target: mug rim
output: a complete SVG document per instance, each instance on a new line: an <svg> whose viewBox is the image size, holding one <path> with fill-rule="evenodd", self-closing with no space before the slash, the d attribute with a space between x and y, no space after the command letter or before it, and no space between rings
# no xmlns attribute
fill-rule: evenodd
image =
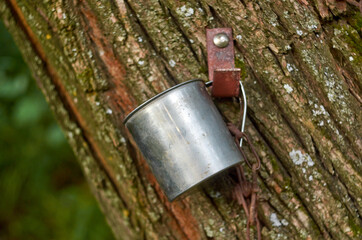
<svg viewBox="0 0 362 240"><path fill-rule="evenodd" d="M124 118L123 123L124 124L137 112L143 108L147 105L155 100L160 97L177 88L182 86L193 82L200 81L204 83L205 82L201 79L193 79L181 83L174 86L156 95L144 102L140 105L137 107Z"/></svg>

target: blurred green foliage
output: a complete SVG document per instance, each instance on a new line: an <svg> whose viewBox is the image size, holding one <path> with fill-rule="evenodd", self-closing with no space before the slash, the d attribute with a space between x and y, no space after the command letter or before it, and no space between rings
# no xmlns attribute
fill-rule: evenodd
<svg viewBox="0 0 362 240"><path fill-rule="evenodd" d="M37 87L9 34L0 21L0 176L0 240L27 239L72 239L76 240L89 239L113 239L111 232L93 197L90 193L81 171L60 129L56 123L41 93Z"/></svg>

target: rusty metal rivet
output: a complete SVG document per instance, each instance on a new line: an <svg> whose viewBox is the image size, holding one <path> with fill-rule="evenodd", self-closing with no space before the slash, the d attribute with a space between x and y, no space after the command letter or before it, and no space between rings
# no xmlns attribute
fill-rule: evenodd
<svg viewBox="0 0 362 240"><path fill-rule="evenodd" d="M220 34L216 34L213 39L213 43L218 47L220 48L224 48L228 46L229 44L229 38L226 33L218 33Z"/></svg>

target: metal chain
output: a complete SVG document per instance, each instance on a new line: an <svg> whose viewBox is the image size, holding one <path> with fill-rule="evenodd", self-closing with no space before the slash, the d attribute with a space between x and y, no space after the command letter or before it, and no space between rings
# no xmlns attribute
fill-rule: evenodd
<svg viewBox="0 0 362 240"><path fill-rule="evenodd" d="M250 240L250 227L256 224L257 232L257 239L261 240L261 229L260 222L257 215L257 204L259 188L257 182L257 171L260 169L261 163L260 159L248 135L244 132L246 117L247 105L247 101L245 91L242 83L240 80L240 86L243 99L243 108L242 105L242 101L241 97L239 98L240 104L240 111L241 119L240 117L239 127L238 127L231 123L227 123L228 128L230 132L234 137L235 141L238 146L243 158L249 167L252 171L252 180L251 182L246 179L243 168L240 164L236 167L238 179L238 182L234 188L233 193L234 198L237 200L238 204L243 206L247 218L246 239ZM255 158L256 162L252 164L248 159L242 147L243 139L248 144L249 148L253 154Z"/></svg>
<svg viewBox="0 0 362 240"><path fill-rule="evenodd" d="M238 178L238 182L234 188L233 193L234 198L237 200L238 204L242 205L248 220L247 219L246 239L250 240L250 227L256 224L258 240L262 239L261 238L261 233L260 222L257 216L257 193L259 192L259 188L257 182L257 172L260 168L261 164L260 159L256 152L254 147L247 134L241 132L233 123L228 123L227 125L232 135L234 136L235 141L239 146L241 138L242 140L243 138L248 145L256 160L256 162L252 164L248 159L244 151L241 147L239 148L242 155L245 161L252 171L252 180L251 182L246 179L243 168L240 164L236 167Z"/></svg>

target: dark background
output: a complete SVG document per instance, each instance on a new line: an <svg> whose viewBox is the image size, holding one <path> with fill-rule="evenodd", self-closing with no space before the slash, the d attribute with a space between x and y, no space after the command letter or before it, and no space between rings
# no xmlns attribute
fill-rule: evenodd
<svg viewBox="0 0 362 240"><path fill-rule="evenodd" d="M0 240L27 239L113 239L112 234L95 200L91 194L76 160L60 129L55 121L43 96L37 86L11 37L0 21Z"/></svg>

